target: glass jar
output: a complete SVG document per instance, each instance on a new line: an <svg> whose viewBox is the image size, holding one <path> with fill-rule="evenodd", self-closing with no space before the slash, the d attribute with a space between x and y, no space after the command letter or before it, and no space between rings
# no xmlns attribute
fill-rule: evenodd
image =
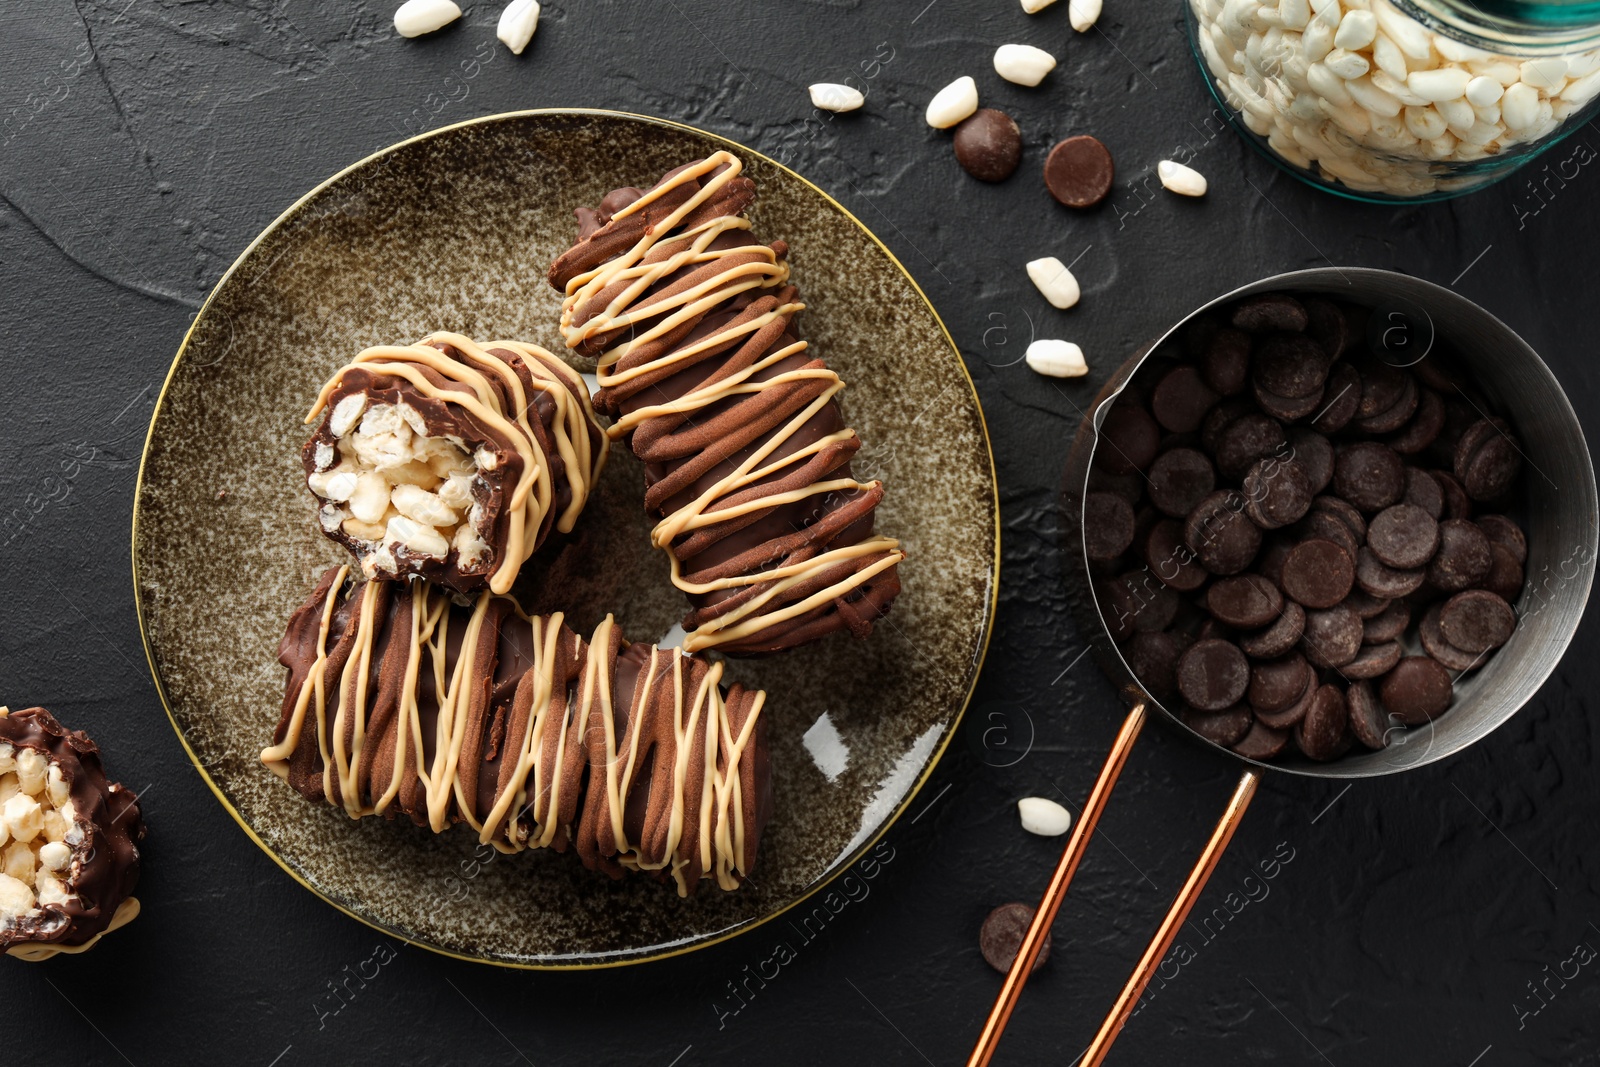
<svg viewBox="0 0 1600 1067"><path fill-rule="evenodd" d="M1191 43L1210 88L1242 134L1277 163L1316 186L1360 200L1420 202L1458 196L1504 177L1584 125L1600 101L1600 0L1186 0ZM1586 157L1571 163L1573 172L1596 154L1581 142L1573 147Z"/></svg>

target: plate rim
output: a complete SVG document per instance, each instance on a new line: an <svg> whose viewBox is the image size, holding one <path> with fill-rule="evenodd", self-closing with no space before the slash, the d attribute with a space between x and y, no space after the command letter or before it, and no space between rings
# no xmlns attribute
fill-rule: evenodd
<svg viewBox="0 0 1600 1067"><path fill-rule="evenodd" d="M296 883L342 914L404 943L452 959L522 971L574 971L608 969L653 962L704 949L754 931L814 897L843 875L897 823L939 766L972 701L993 634L1000 585L1002 532L998 478L987 420L973 378L950 331L920 285L898 257L865 223L824 189L778 160L725 136L671 119L614 109L553 107L514 110L475 117L415 134L370 153L336 171L293 201L253 238L218 279L195 314L163 379L147 428L135 484L129 545L135 610L140 640L158 697L180 745L209 790L249 839ZM196 330L220 291L268 236L295 218L314 197L347 175L411 144L471 126L494 124L534 116L589 116L624 119L691 132L781 170L816 193L875 244L916 293L936 323L971 394L988 463L994 537L989 593L977 655L966 694L927 765L887 819L824 878L779 908L759 918L685 944L665 946L657 951L639 951L621 958L576 961L525 962L464 953L415 938L339 902L314 885L257 834L205 768L177 721L153 655L140 588L138 546L140 511L152 443L164 402Z"/></svg>

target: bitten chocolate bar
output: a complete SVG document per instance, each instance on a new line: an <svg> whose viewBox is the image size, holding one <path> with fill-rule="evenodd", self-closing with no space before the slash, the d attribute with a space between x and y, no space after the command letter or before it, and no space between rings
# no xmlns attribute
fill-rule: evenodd
<svg viewBox="0 0 1600 1067"><path fill-rule="evenodd" d="M510 589L521 566L551 531L570 532L604 464L608 441L597 421L582 377L548 352L533 345L507 341L479 343L458 334L436 333L418 344L366 348L324 386L306 421L322 420L301 453L308 486L320 502L319 524L324 534L351 550L366 578L424 577L465 595L485 587L502 594Z"/></svg>

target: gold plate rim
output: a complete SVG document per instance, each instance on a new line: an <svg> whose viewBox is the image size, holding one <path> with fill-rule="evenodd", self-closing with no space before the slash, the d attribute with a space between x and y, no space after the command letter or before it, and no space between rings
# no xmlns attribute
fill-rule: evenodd
<svg viewBox="0 0 1600 1067"><path fill-rule="evenodd" d="M661 960L703 949L753 931L810 899L843 875L897 823L937 768L961 724L975 692L991 640L998 603L1001 557L1001 529L998 479L986 417L973 380L953 338L931 301L904 264L857 216L827 192L785 164L729 138L682 122L643 114L601 108L538 108L496 113L442 126L404 139L369 154L333 174L296 199L248 244L214 285L191 322L168 369L150 417L135 485L130 542L134 602L140 638L159 700L187 757L217 800L257 847L303 888L343 914L404 943L457 960L517 970L566 971L609 969ZM624 119L691 132L780 169L809 188L863 232L905 278L935 320L971 393L987 458L993 513L994 543L990 587L979 648L968 689L934 753L914 785L880 827L828 875L772 913L685 945L637 953L623 958L574 962L522 962L467 954L422 941L364 915L325 894L261 839L206 770L175 718L151 647L140 590L137 551L140 507L151 446L166 396L195 332L219 292L267 237L295 217L313 198L340 179L405 146L468 127L502 122L534 116L593 116Z"/></svg>

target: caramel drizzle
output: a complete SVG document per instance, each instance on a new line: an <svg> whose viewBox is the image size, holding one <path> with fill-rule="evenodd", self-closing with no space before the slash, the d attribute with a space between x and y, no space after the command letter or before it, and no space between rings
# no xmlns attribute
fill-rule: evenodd
<svg viewBox="0 0 1600 1067"><path fill-rule="evenodd" d="M666 180L611 217L622 218L638 212L682 185L703 180L697 192L642 236L631 250L567 281L560 326L568 348L576 348L593 337L621 330L623 339L598 355L596 374L601 388L616 386L688 361L803 309L802 303L790 302L623 371L612 371L630 352L696 320L746 290L784 286L790 270L771 247L758 244L711 248L721 234L752 228L743 216L719 216L674 234L679 224L742 172L742 162L730 153L719 151ZM769 463L768 459L842 390L845 383L829 368L798 369L755 382L752 377L807 348L807 342L797 341L768 354L740 372L706 383L677 399L640 408L617 419L606 432L615 440L654 417L692 415L728 399L807 380L826 381L824 393L778 428L733 471L654 526L651 541L669 555L673 584L689 595L771 583L761 594L703 623L685 637L684 648L692 652L734 642L847 595L905 558L896 539L879 536L781 567L697 583L685 578L671 543L694 530L819 495L875 490L881 483L845 477L816 482L804 488L761 496L737 505L716 506L717 502L836 444L857 438L848 427ZM682 268L752 255L678 294L641 301L656 283ZM807 583L837 565L880 553L884 556L798 602L772 610L763 610L793 587ZM627 283L607 305L580 326L572 324L576 310L619 281ZM653 264L645 260L660 242L685 247ZM647 329L636 328L650 319L660 319Z"/></svg>
<svg viewBox="0 0 1600 1067"><path fill-rule="evenodd" d="M563 461L572 498L553 524L561 533L570 533L603 467L610 441L603 435L596 450L588 431L599 426L583 377L540 346L512 341L492 341L482 344L457 333L435 332L414 345L368 347L324 384L305 421L316 421L348 370L360 366L407 381L421 396L458 405L498 436L511 441L522 461L522 473L508 500L509 522L505 545L490 574L489 589L502 595L511 589L521 565L538 547L538 535L557 495L547 456L528 418L533 406L521 375L492 349L508 349L521 357L531 376L531 388L550 397L556 412L550 431L558 454ZM507 415L493 383L503 386L511 397L512 411ZM458 361L433 346L435 342L449 345L463 356ZM438 385L420 370L425 366L446 381Z"/></svg>
<svg viewBox="0 0 1600 1067"><path fill-rule="evenodd" d="M687 818L698 813L700 868L724 890L736 889L745 875L746 832L740 773L744 752L766 700L759 691L736 737L721 688L722 663L711 664L693 693L685 691L683 650L653 648L635 686L634 706L623 738L618 738L612 691L615 663L609 654L615 622L608 614L586 645L574 634L582 664L581 698L554 710L562 614L529 617L511 600L510 609L532 627L534 698L523 736L504 740L505 752L516 752L516 770L481 820L461 778L464 747L472 690L495 653L500 634L484 630L495 594L480 593L467 620L453 669L447 663L451 618L449 598L424 581L406 583L412 607L391 774L387 782L364 783L360 775L372 702L369 683L380 630L383 582L362 582L350 624L355 630L330 717L327 680L332 622L351 568L342 565L322 604L313 661L299 687L283 741L262 750L261 762L286 781L309 716L315 727L325 799L340 806L352 819L389 813L411 767L424 788L428 826L437 833L460 821L472 826L481 842L505 853L548 847L575 828L559 823L567 742L574 721L603 729L605 761L603 783L620 865L635 870L669 869L681 896L693 888L684 873L692 858L680 854ZM665 861L647 862L640 854L640 842L629 842L624 823L627 801L640 769L641 738L652 736L648 717L668 679L673 687L673 783ZM416 683L422 669L432 670L438 705L433 759L422 766L423 730ZM689 762L702 722L705 726L704 784L698 797L690 798L686 786ZM545 757L545 740L553 730L559 739L552 760ZM598 768L590 768L591 789L597 786Z"/></svg>

